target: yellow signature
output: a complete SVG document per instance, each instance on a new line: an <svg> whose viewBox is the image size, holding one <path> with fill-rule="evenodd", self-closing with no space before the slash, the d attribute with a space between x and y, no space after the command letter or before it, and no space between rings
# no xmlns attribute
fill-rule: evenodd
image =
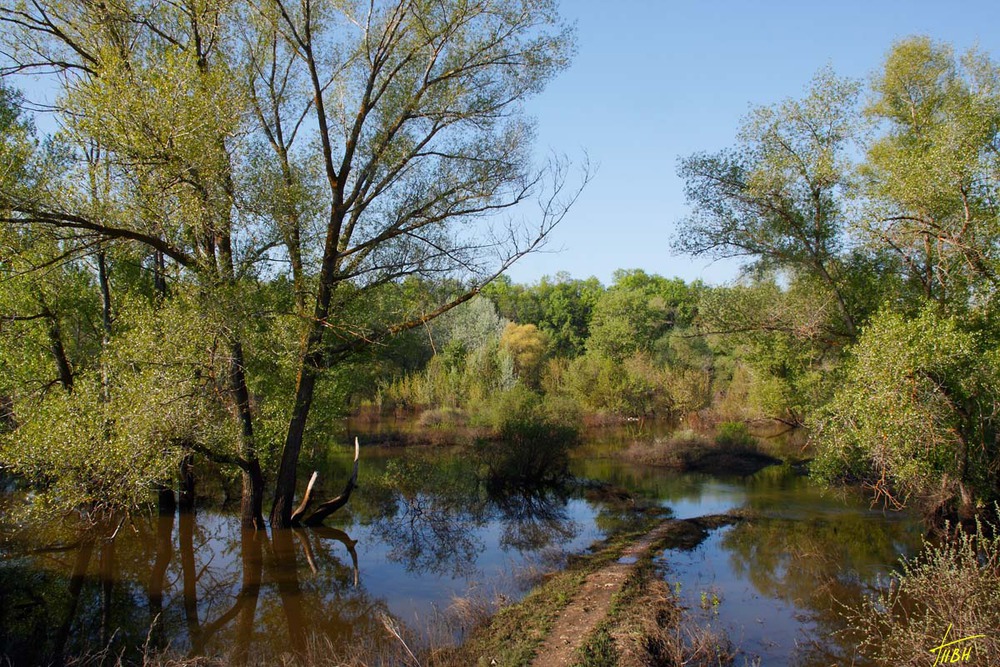
<svg viewBox="0 0 1000 667"><path fill-rule="evenodd" d="M930 649L931 653L936 655L936 659L934 665L944 664L963 663L971 659L973 646L970 643L963 646L958 646L964 643L972 640L987 637L983 634L970 636L959 639L948 641L948 636L952 628L950 623L940 645Z"/></svg>

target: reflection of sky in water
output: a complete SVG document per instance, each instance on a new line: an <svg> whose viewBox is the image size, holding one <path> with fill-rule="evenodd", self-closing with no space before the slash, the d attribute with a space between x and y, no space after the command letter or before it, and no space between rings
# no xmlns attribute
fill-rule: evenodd
<svg viewBox="0 0 1000 667"><path fill-rule="evenodd" d="M657 560L665 569L664 578L673 586L679 583L681 600L695 622L723 630L748 661L759 657L762 664L825 665L851 647L838 647L830 635L843 627L838 603L856 599L862 593L862 585L891 570L899 555L913 553L920 543L920 528L904 515L886 514L870 507L860 495L829 492L787 469L771 468L745 479L733 478L727 481L694 478L670 483L671 490L662 494L664 504L671 506L679 518L691 518L739 507L752 510L756 517L745 523L712 531L704 542L691 551L666 550ZM713 594L721 601L716 606L711 603Z"/></svg>
<svg viewBox="0 0 1000 667"><path fill-rule="evenodd" d="M678 488L675 493L668 492L662 499L665 505L671 508L675 517L679 519L687 519L712 514L720 514L741 506L746 501L747 495L742 487L726 482L705 478L677 484Z"/></svg>
<svg viewBox="0 0 1000 667"><path fill-rule="evenodd" d="M539 554L532 551L523 551L501 544L506 528L503 521L492 519L480 526L466 525L467 534L461 536L475 546L474 560L470 563L456 563L456 567L444 568L440 571L413 571L388 542L383 539L372 525L354 525L346 530L358 542L356 546L360 565L360 583L373 597L385 599L391 612L406 623L419 627L427 623L435 609L443 611L451 604L453 597L465 596L472 590L490 597L497 593L512 596L519 592L515 579L516 572ZM597 512L583 499L570 499L565 508L566 517L575 524L575 534L567 540L555 543L552 547L571 553L581 552L604 535L593 522Z"/></svg>

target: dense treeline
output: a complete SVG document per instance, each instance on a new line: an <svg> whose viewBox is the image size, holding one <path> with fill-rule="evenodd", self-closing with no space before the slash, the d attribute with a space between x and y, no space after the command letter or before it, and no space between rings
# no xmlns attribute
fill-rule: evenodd
<svg viewBox="0 0 1000 667"><path fill-rule="evenodd" d="M487 417L501 394L516 387L544 394L551 401L574 405L577 410L612 418L668 416L702 407L708 403L710 352L691 351L705 345L690 332L699 292L706 288L637 271L618 271L613 284L606 288L595 279L575 280L565 274L527 286L502 278L489 285L480 296L433 322L424 331L408 333L409 359L424 358L429 362L415 373L397 374L381 381L374 401L381 410L441 408L463 408L470 418Z"/></svg>

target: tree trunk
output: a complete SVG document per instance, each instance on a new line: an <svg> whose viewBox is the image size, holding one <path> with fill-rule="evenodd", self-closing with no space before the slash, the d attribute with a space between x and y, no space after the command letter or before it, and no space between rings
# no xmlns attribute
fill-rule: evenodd
<svg viewBox="0 0 1000 667"><path fill-rule="evenodd" d="M291 520L297 477L297 464L303 441L304 432L313 397L318 371L313 353L305 356L301 363L297 381L296 396L283 450L276 484L275 497L270 516L272 528L288 529L292 526ZM314 332L318 325L314 325L309 339L316 338L319 343L322 339L322 332Z"/></svg>
<svg viewBox="0 0 1000 667"><path fill-rule="evenodd" d="M105 252L101 249L97 254L99 284L102 298L102 323L104 331L104 338L103 343L106 347L112 333L112 310L110 285Z"/></svg>
<svg viewBox="0 0 1000 667"><path fill-rule="evenodd" d="M309 412L313 400L315 386L323 359L323 341L336 281L337 268L339 259L340 230L344 219L343 214L335 204L331 210L325 242L313 320L301 340L299 369L297 374L296 393L276 483L275 496L270 517L272 527L291 528L294 496L297 479L297 466ZM340 201L342 194L335 189L335 201Z"/></svg>
<svg viewBox="0 0 1000 667"><path fill-rule="evenodd" d="M49 311L46 306L44 313L49 323L48 331L48 335L50 343L50 349L57 367L59 377L59 381L67 392L72 392L73 386L73 373L63 344L61 328L58 321L58 317Z"/></svg>
<svg viewBox="0 0 1000 667"><path fill-rule="evenodd" d="M265 526L262 514L263 490L263 479L261 467L255 451L254 438L249 392L246 382L242 344L238 340L231 343L232 358L230 372L230 382L236 403L241 429L240 448L239 453L241 458L247 462L242 474L241 525L244 530L263 530Z"/></svg>
<svg viewBox="0 0 1000 667"><path fill-rule="evenodd" d="M195 480L193 460L193 454L186 454L180 464L180 489L178 506L181 513L186 513L190 514L194 511L195 497Z"/></svg>
<svg viewBox="0 0 1000 667"><path fill-rule="evenodd" d="M244 530L264 530L265 526L262 514L262 507L264 491L264 483L260 463L254 458L249 461L248 469L243 470L242 475L241 520L241 525Z"/></svg>
<svg viewBox="0 0 1000 667"><path fill-rule="evenodd" d="M177 502L174 490L165 484L161 484L157 490L158 498L158 515L162 517L173 516L177 510Z"/></svg>

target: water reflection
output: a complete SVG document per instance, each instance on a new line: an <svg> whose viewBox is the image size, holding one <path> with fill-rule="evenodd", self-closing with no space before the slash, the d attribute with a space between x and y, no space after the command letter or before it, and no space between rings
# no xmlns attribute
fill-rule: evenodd
<svg viewBox="0 0 1000 667"><path fill-rule="evenodd" d="M377 647L391 641L380 618L388 615L399 628L414 624L415 615L395 598L386 583L405 575L412 594L416 581L445 582L432 601L444 607L451 594L460 594L474 579L485 580L498 575L497 553L513 552L520 563L531 552L569 543L581 535L580 508L587 507L566 488L530 489L511 494L489 494L462 465L439 465L426 460L400 461L372 480L367 497L360 493L353 520L341 528L328 527L259 533L238 531L236 518L210 511L167 512L115 532L91 533L62 547L41 550L29 535L5 546L0 563L0 586L4 601L0 608L0 652L16 664L45 663L106 649L135 659L140 650L169 650L189 655L226 655L234 662L280 660L284 653L304 654L316 636L346 656L358 644ZM596 535L587 532L581 539L591 541ZM425 620L430 620L426 605L421 605Z"/></svg>
<svg viewBox="0 0 1000 667"><path fill-rule="evenodd" d="M521 551L538 551L568 542L580 532L580 524L569 517L567 506L569 498L568 489L563 486L550 486L545 488L523 489L507 493L491 493L490 500L498 515L502 528L500 539L500 548Z"/></svg>
<svg viewBox="0 0 1000 667"><path fill-rule="evenodd" d="M854 652L855 639L847 631L841 613L845 604L855 604L904 554L915 552L921 541L920 525L904 516L887 514L871 509L860 496L824 491L790 468L776 467L762 471L741 484L745 500L739 505L750 512L751 519L716 533L690 554L667 552L662 557L668 580L680 584L684 601L705 622L724 627L748 658L760 657L763 664L827 665L832 664L865 664ZM704 609L702 593L720 598L721 604Z"/></svg>
<svg viewBox="0 0 1000 667"><path fill-rule="evenodd" d="M107 648L135 658L144 646L192 655L224 655L234 662L279 662L284 654L307 651L318 636L329 650L349 656L359 645L380 650L395 643L379 620L384 614L419 642L422 625L473 587L515 598L523 591L511 573L550 554L579 552L607 532L637 520L636 504L661 505L683 518L743 507L755 511L756 519L715 533L695 552L664 556L672 580L683 579L686 594L717 586L724 597L716 621L729 624L751 653L766 656L764 664L786 664L793 654L810 665L809 651L841 651L824 640L816 650L793 647L839 626L834 598L847 602L921 537L910 522L888 518L858 502L823 493L790 469L774 468L745 479L666 474L660 470L625 464L610 455L621 443L587 445L572 464L579 484L494 494L478 480L470 462L456 451L368 450L361 483L346 511L334 517L336 527L242 534L235 517L217 510L173 512L83 538L62 527L36 525L27 536L0 535L0 652L16 664L40 664ZM322 479L339 480L347 476L351 457L323 451L316 463Z"/></svg>

